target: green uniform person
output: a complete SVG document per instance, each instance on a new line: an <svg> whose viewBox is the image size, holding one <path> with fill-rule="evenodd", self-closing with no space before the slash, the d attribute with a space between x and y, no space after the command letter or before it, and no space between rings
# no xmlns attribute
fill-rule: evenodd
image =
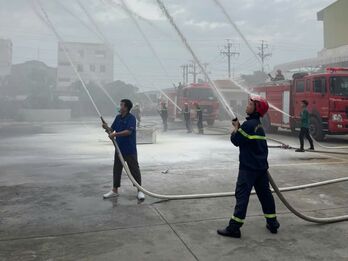
<svg viewBox="0 0 348 261"><path fill-rule="evenodd" d="M306 100L302 100L302 104L301 105L303 110L301 113L301 127L299 136L300 144L300 148L295 151L298 152L304 152L304 137L306 137L310 144L310 150L314 150L313 140L312 139L310 135L309 129L310 121L309 113L307 109L308 103L308 101Z"/></svg>

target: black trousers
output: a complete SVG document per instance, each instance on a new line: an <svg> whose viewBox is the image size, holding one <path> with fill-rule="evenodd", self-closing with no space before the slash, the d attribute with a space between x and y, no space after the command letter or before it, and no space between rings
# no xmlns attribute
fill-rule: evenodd
<svg viewBox="0 0 348 261"><path fill-rule="evenodd" d="M141 185L141 175L138 162L137 155L123 155L124 159L127 163L132 175L139 185ZM123 166L116 152L115 154L113 172L113 187L116 188L120 187L121 183L121 178L123 167Z"/></svg>
<svg viewBox="0 0 348 261"><path fill-rule="evenodd" d="M187 131L190 132L191 132L191 119L185 119L185 123Z"/></svg>
<svg viewBox="0 0 348 261"><path fill-rule="evenodd" d="M307 140L308 140L310 144L310 148L314 148L313 141L310 135L309 130L308 128L303 128L302 126L299 134L300 144L300 149L304 149L304 138L305 136Z"/></svg>
<svg viewBox="0 0 348 261"><path fill-rule="evenodd" d="M267 175L267 171L255 171L239 170L238 178L235 191L236 203L234 213L229 225L236 225L239 227L243 225L246 216L249 199L252 188L254 187L256 191L257 195L262 207L263 212L267 220L276 218L275 202L269 186L269 180Z"/></svg>
<svg viewBox="0 0 348 261"><path fill-rule="evenodd" d="M197 125L198 130L200 134L203 134L204 132L203 125L203 121L202 120L198 120Z"/></svg>
<svg viewBox="0 0 348 261"><path fill-rule="evenodd" d="M162 118L163 126L163 130L166 132L168 129L168 119L166 118Z"/></svg>

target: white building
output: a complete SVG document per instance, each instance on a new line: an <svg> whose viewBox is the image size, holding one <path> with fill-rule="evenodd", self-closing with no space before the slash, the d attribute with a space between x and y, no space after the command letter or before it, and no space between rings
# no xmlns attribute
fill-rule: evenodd
<svg viewBox="0 0 348 261"><path fill-rule="evenodd" d="M78 79L64 51L63 46L65 47L69 54L75 67L76 67L82 78L87 83L93 81L102 84L113 82L113 52L105 44L87 43L67 42L61 43L58 44L58 55L57 78L57 91L65 93L69 93L69 86L78 80Z"/></svg>
<svg viewBox="0 0 348 261"><path fill-rule="evenodd" d="M10 40L4 39L0 39L0 80L7 75L8 75L11 73L12 61L12 41Z"/></svg>

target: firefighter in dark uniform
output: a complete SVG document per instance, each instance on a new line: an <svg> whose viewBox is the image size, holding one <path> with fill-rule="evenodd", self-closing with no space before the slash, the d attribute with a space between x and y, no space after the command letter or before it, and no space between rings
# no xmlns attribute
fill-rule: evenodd
<svg viewBox="0 0 348 261"><path fill-rule="evenodd" d="M160 115L162 119L163 125L163 131L166 132L168 128L168 123L167 125L168 119L168 110L165 102L161 102L161 107L159 111Z"/></svg>
<svg viewBox="0 0 348 261"><path fill-rule="evenodd" d="M203 113L201 108L199 104L197 103L195 103L197 116L197 125L199 134L204 134L203 123Z"/></svg>
<svg viewBox="0 0 348 261"><path fill-rule="evenodd" d="M192 132L191 125L191 118L190 109L188 103L183 104L185 105L184 110L183 109L185 123L187 131L187 133L191 133Z"/></svg>
<svg viewBox="0 0 348 261"><path fill-rule="evenodd" d="M217 233L223 236L238 238L241 237L240 227L243 225L247 210L250 194L253 187L255 188L259 200L261 204L264 215L266 219L266 228L272 233L276 233L280 225L277 220L274 199L270 190L268 177L267 173L268 169L268 149L264 130L260 121L260 117L263 117L269 108L267 101L259 96L252 96L249 101L246 111L248 115L245 122L241 126L236 118L233 122L235 129L231 135L231 141L235 146L239 147L240 153L239 158L240 162L238 178L235 191L236 203L233 215L227 227L223 229L219 229Z"/></svg>

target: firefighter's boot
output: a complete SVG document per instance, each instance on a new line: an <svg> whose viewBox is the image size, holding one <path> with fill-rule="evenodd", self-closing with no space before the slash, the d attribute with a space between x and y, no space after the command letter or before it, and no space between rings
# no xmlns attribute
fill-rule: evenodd
<svg viewBox="0 0 348 261"><path fill-rule="evenodd" d="M226 228L222 229L218 229L217 232L219 235L227 237L240 238L241 238L241 233L240 229L241 225L236 223L234 220L231 220L229 224Z"/></svg>
<svg viewBox="0 0 348 261"><path fill-rule="evenodd" d="M267 222L266 227L271 233L275 234L277 233L280 226L280 225L276 218L267 218Z"/></svg>

